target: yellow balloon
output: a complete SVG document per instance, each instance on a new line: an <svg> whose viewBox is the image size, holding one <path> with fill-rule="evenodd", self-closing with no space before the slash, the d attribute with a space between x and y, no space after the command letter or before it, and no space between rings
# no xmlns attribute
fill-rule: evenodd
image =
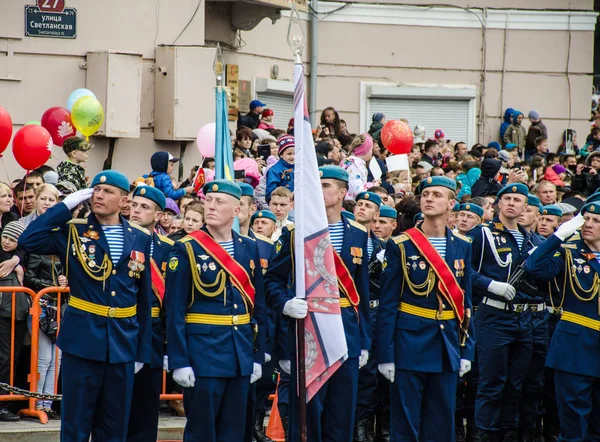
<svg viewBox="0 0 600 442"><path fill-rule="evenodd" d="M104 118L104 111L100 102L94 96L83 96L74 103L71 113L72 122L77 130L86 137L93 135L102 125Z"/></svg>

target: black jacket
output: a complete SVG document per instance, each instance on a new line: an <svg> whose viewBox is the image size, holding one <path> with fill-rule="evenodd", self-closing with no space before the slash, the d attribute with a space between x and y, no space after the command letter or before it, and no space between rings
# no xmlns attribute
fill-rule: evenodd
<svg viewBox="0 0 600 442"><path fill-rule="evenodd" d="M600 188L600 173L595 174L597 175L592 175L588 173L583 173L580 175L573 175L571 182L571 190L580 192L586 196L592 195L594 193Z"/></svg>
<svg viewBox="0 0 600 442"><path fill-rule="evenodd" d="M239 114L238 120L237 127L244 126L248 127L252 130L257 128L260 123L260 116L252 112L250 112L244 116L240 115Z"/></svg>
<svg viewBox="0 0 600 442"><path fill-rule="evenodd" d="M48 287L58 286L58 276L62 274L62 266L59 260L51 255L45 255L31 254L27 256L25 267L24 285L36 292Z"/></svg>

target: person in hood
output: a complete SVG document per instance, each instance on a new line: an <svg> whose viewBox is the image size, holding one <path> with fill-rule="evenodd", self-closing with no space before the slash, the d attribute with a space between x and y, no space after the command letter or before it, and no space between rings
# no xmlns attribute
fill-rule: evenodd
<svg viewBox="0 0 600 442"><path fill-rule="evenodd" d="M530 127L528 129L526 137L525 148L525 159L528 160L530 156L534 155L536 148L536 140L541 137L548 139L548 133L547 129L540 116L540 113L534 109L529 112L528 117L531 123Z"/></svg>
<svg viewBox="0 0 600 442"><path fill-rule="evenodd" d="M481 175L481 169L478 167L473 167L465 173L460 174L456 177L456 181L461 182L461 187L459 192L457 196L457 201L462 201L463 196L471 195L472 191L472 187L479 179Z"/></svg>
<svg viewBox="0 0 600 442"><path fill-rule="evenodd" d="M265 195L267 204L270 200L271 193L278 187L283 187L288 188L292 193L294 190L294 172L295 150L295 140L293 136L285 134L279 137L277 141L279 160L266 171L266 190Z"/></svg>
<svg viewBox="0 0 600 442"><path fill-rule="evenodd" d="M144 178L151 178L153 181L154 187L163 192L167 198L170 198L177 201L187 193L193 193L193 186L189 186L184 188L175 189L172 183L170 174L173 172L174 164L179 161L179 158L174 158L169 152L161 151L153 154L150 161L151 162L152 172Z"/></svg>
<svg viewBox="0 0 600 442"><path fill-rule="evenodd" d="M500 139L504 141L504 135L507 129L512 123L512 114L514 113L514 109L510 108L507 108L504 114L503 121L500 128Z"/></svg>
<svg viewBox="0 0 600 442"><path fill-rule="evenodd" d="M481 176L472 187L471 192L472 197L495 195L503 188L502 184L498 181L499 172L502 165L502 162L498 160L490 158L483 159L481 166Z"/></svg>
<svg viewBox="0 0 600 442"><path fill-rule="evenodd" d="M372 118L372 122L368 131L368 134L380 145L382 145L381 140L381 132L383 127L387 121L386 116L382 113L378 112L373 114Z"/></svg>
<svg viewBox="0 0 600 442"><path fill-rule="evenodd" d="M524 128L521 123L522 123L524 116L520 111L516 110L513 113L512 119L513 123L507 128L503 138L505 144L511 143L517 145L519 154L521 154L525 148L526 132Z"/></svg>

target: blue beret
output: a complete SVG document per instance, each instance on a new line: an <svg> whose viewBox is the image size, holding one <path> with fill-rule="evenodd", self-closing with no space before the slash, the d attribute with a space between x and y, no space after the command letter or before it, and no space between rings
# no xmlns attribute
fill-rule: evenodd
<svg viewBox="0 0 600 442"><path fill-rule="evenodd" d="M221 193L230 195L238 199L240 199L242 195L242 190L238 184L234 182L227 180L222 179L218 180L215 180L205 184L203 187L203 192L206 196L210 193Z"/></svg>
<svg viewBox="0 0 600 442"><path fill-rule="evenodd" d="M255 212L252 216L250 224L252 225L257 218L269 219L276 223L277 221L275 214L269 210L263 210Z"/></svg>
<svg viewBox="0 0 600 442"><path fill-rule="evenodd" d="M156 203L159 207L161 211L165 211L166 202L166 198L162 191L150 186L146 185L142 185L137 187L136 187L133 193L133 197L139 196L150 200Z"/></svg>
<svg viewBox="0 0 600 442"><path fill-rule="evenodd" d="M506 143L505 149L509 151L510 151L517 147L517 145L512 143L508 143L507 145Z"/></svg>
<svg viewBox="0 0 600 442"><path fill-rule="evenodd" d="M456 202L452 210L453 212L457 212L461 210L461 204L457 202Z"/></svg>
<svg viewBox="0 0 600 442"><path fill-rule="evenodd" d="M491 141L487 146L488 149L493 148L498 149L496 150L501 150L501 144L495 141Z"/></svg>
<svg viewBox="0 0 600 442"><path fill-rule="evenodd" d="M582 215L589 211L589 212L597 214L600 214L600 202L596 201L588 203L587 203L581 208L580 213Z"/></svg>
<svg viewBox="0 0 600 442"><path fill-rule="evenodd" d="M587 203L596 202L600 201L600 191L598 191L588 197L585 201Z"/></svg>
<svg viewBox="0 0 600 442"><path fill-rule="evenodd" d="M130 186L129 181L125 175L118 171L114 170L106 170L96 175L92 181L91 186L92 188L97 185L101 184L110 185L118 188L128 192L130 191Z"/></svg>
<svg viewBox="0 0 600 442"><path fill-rule="evenodd" d="M238 185L241 189L241 196L248 196L254 198L254 189L251 185L247 183L239 182Z"/></svg>
<svg viewBox="0 0 600 442"><path fill-rule="evenodd" d="M540 199L536 196L532 194L528 194L528 205L536 206L541 212L542 209L542 205Z"/></svg>
<svg viewBox="0 0 600 442"><path fill-rule="evenodd" d="M528 187L524 184L520 183L513 183L506 186L500 190L497 194L498 200L502 195L509 194L519 194L523 195L527 197L529 196L529 191Z"/></svg>
<svg viewBox="0 0 600 442"><path fill-rule="evenodd" d="M349 179L349 175L347 171L338 166L329 165L323 166L319 168L319 174L321 179L334 179L342 181L348 183Z"/></svg>
<svg viewBox="0 0 600 442"><path fill-rule="evenodd" d="M366 191L367 192L363 192L359 193L355 199L357 203L360 200L366 200L374 203L379 206L381 206L382 201L380 196L374 192L370 192Z"/></svg>
<svg viewBox="0 0 600 442"><path fill-rule="evenodd" d="M552 205L547 205L542 208L541 214L544 215L552 215L562 217L562 211L558 206L551 204Z"/></svg>
<svg viewBox="0 0 600 442"><path fill-rule="evenodd" d="M443 176L436 176L434 177L430 177L423 179L420 183L418 187L418 193L420 193L425 189L429 187L445 187L453 191L456 191L456 180Z"/></svg>
<svg viewBox="0 0 600 442"><path fill-rule="evenodd" d="M382 218L382 217L389 218L396 220L397 216L397 211L393 208L389 206L385 205L384 205L380 207L379 217Z"/></svg>
<svg viewBox="0 0 600 442"><path fill-rule="evenodd" d="M354 213L351 212L346 210L342 210L342 215L348 219L353 221L355 220L355 216Z"/></svg>
<svg viewBox="0 0 600 442"><path fill-rule="evenodd" d="M482 218L483 218L484 213L484 209L480 206L472 203L464 203L460 205L460 211L468 211L473 213L477 215Z"/></svg>

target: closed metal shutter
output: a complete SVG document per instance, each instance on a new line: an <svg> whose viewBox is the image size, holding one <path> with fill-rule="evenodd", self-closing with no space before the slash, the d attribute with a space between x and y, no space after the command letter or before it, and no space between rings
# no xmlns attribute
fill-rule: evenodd
<svg viewBox="0 0 600 442"><path fill-rule="evenodd" d="M412 130L418 124L425 126L427 138L433 138L435 129L440 129L444 131L446 140L469 142L469 100L397 98L377 98L368 98L368 108L369 124L374 113L379 112L383 113L389 119L407 119Z"/></svg>
<svg viewBox="0 0 600 442"><path fill-rule="evenodd" d="M270 92L263 92L261 93L257 93L257 99L266 104L265 108L273 110L274 114L273 122L276 129L287 130L289 120L293 117L293 96L285 94L278 94Z"/></svg>

